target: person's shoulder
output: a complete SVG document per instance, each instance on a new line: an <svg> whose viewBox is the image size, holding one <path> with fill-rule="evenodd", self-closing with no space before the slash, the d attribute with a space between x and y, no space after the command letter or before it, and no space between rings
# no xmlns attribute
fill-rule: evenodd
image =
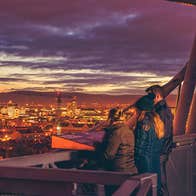
<svg viewBox="0 0 196 196"><path fill-rule="evenodd" d="M104 129L106 131L104 132L111 133L111 134L117 132L121 127L121 125L119 124L113 124L109 126Z"/></svg>
<svg viewBox="0 0 196 196"><path fill-rule="evenodd" d="M161 110L169 108L168 107L167 103L165 99L160 100L158 103L154 104L156 105L154 106L156 111L160 111Z"/></svg>
<svg viewBox="0 0 196 196"><path fill-rule="evenodd" d="M123 134L121 133L128 131L126 130L130 130L129 129L128 125L124 124L125 123L121 123L117 125L116 126L116 127L114 131L113 132L113 133L118 135Z"/></svg>

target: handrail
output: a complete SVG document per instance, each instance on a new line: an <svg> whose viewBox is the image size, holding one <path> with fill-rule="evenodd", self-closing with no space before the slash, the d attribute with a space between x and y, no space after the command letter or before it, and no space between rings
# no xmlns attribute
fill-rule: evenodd
<svg viewBox="0 0 196 196"><path fill-rule="evenodd" d="M52 164L56 162L64 161L68 161L72 159L73 159L74 155L77 152L75 151L69 151L63 150L65 151L60 151L52 152L41 154L28 155L15 157L9 158L4 159L0 160L0 166L12 166L25 167L30 166L43 165Z"/></svg>
<svg viewBox="0 0 196 196"><path fill-rule="evenodd" d="M88 183L92 184L115 185L122 185L120 189L114 194L117 196L119 192L122 192L122 188L127 188L127 195L130 195L131 191L133 191L138 188L140 184L145 184L146 180L151 182L151 189L153 189L153 179L156 174L146 174L141 176L145 177L142 179L138 174L134 179L130 173L120 172L96 171L83 170L69 169L48 169L28 167L0 167L0 193L19 193L26 194L45 195L49 196L56 195L72 195L73 187L73 183ZM128 188L128 185L133 186ZM156 194L153 195L156 196Z"/></svg>
<svg viewBox="0 0 196 196"><path fill-rule="evenodd" d="M196 138L196 133L192 133L190 134L186 134L174 136L174 142L182 141L186 140L190 140L194 141Z"/></svg>
<svg viewBox="0 0 196 196"><path fill-rule="evenodd" d="M45 168L25 167L0 167L0 179L16 179L21 180L21 179L45 181L50 182L50 181L54 182L58 182L61 181L65 183L70 183L74 182L83 183L107 184L119 185L132 176L130 173L120 172L112 172L96 170L88 170L66 169L57 169L51 168L49 169Z"/></svg>
<svg viewBox="0 0 196 196"><path fill-rule="evenodd" d="M71 196L71 192L73 189L73 183L86 183L103 184L120 185L119 189L117 190L116 195L121 195L123 189L123 196L126 190L129 195L129 191L138 190L143 191L147 189L146 180L150 179L152 183L152 194L156 196L156 184L157 182L156 175L152 174L144 174L133 176L129 174L125 173L114 172L98 171L93 171L70 169L50 169L32 168L28 168L29 166L42 165L51 167L53 165L57 162L64 161L69 161L78 154L76 151L63 151L34 155L29 155L21 157L8 158L0 161L0 192L12 191L16 193L22 191L27 194L34 193L40 193L40 195L56 195L60 195L69 192ZM188 134L181 136L174 136L174 142L180 146L176 145L177 149L181 146L191 146L195 144L196 134ZM139 182L141 189L136 186ZM129 188L128 184L132 185Z"/></svg>
<svg viewBox="0 0 196 196"><path fill-rule="evenodd" d="M196 134L194 133L190 134L186 134L182 135L174 136L174 143L176 144L176 148L178 146L180 146L188 145L196 143Z"/></svg>
<svg viewBox="0 0 196 196"><path fill-rule="evenodd" d="M113 195L114 196L123 196L121 195L125 196L129 196L130 194L131 193L135 191L135 189L137 189L139 187L140 183L139 181L133 180L127 180L123 183L122 184Z"/></svg>
<svg viewBox="0 0 196 196"><path fill-rule="evenodd" d="M141 185L141 186L137 194L137 196L141 196L148 195L148 194L152 195L152 181L148 179L142 184Z"/></svg>

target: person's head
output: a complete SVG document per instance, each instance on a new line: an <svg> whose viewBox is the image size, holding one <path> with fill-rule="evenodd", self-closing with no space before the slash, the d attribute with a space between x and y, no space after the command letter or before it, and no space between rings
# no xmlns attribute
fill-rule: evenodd
<svg viewBox="0 0 196 196"><path fill-rule="evenodd" d="M159 85L154 85L150 86L150 87L146 89L146 91L148 94L152 94L151 93L155 95L154 101L154 105L155 104L162 100L163 98L164 100L164 95L163 88Z"/></svg>
<svg viewBox="0 0 196 196"><path fill-rule="evenodd" d="M143 111L153 111L154 106L153 104L154 94L149 94L144 96L143 96L137 100L134 104L128 107L128 109L126 108L124 109L125 113L124 111L125 114L128 113L128 116L126 118L126 124L132 129L134 129L137 123L138 119L140 115Z"/></svg>
<svg viewBox="0 0 196 196"><path fill-rule="evenodd" d="M135 104L134 104L137 109L141 111L152 111L154 107L154 103L155 95L153 93L149 93L148 95L143 96L136 101Z"/></svg>
<svg viewBox="0 0 196 196"><path fill-rule="evenodd" d="M162 120L161 120L159 115L153 110L154 108L154 103L155 95L153 93L149 93L149 94L142 97L138 100L136 101L135 106L137 108L141 111L140 117L138 119L139 121L143 119L145 115L146 111L149 112L150 112L151 119L153 121L156 134L159 139L163 137L164 135L164 124Z"/></svg>
<svg viewBox="0 0 196 196"><path fill-rule="evenodd" d="M108 117L107 122L108 120L109 124L113 124L111 123L119 121L121 120L122 113L121 110L117 107L115 108L110 109L109 114L108 112Z"/></svg>

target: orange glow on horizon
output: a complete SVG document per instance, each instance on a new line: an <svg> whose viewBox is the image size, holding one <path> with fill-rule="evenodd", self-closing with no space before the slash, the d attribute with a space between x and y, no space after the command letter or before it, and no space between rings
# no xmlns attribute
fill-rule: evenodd
<svg viewBox="0 0 196 196"><path fill-rule="evenodd" d="M186 3L182 2L181 4L183 4L187 6L191 6L192 8L193 4L189 3Z"/></svg>

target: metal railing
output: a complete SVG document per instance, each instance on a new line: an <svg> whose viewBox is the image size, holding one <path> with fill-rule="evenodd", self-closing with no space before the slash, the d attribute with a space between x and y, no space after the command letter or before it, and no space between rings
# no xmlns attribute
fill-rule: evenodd
<svg viewBox="0 0 196 196"><path fill-rule="evenodd" d="M70 161L72 158L73 160L76 155L76 152L74 151L67 151L63 150L65 151L56 151L42 154L38 154L22 156L9 158L3 159L0 162L0 166L11 166L24 167L35 166L39 165L44 168L56 168L58 167L54 164L57 162L66 161Z"/></svg>
<svg viewBox="0 0 196 196"><path fill-rule="evenodd" d="M92 171L71 169L49 169L29 167L6 167L0 166L0 193L12 193L26 195L33 195L54 196L56 195L61 196L65 195L70 196L75 194L74 185L76 183L84 184L88 183L91 184L112 185L116 185L121 187L114 193L115 196L119 196L121 195L126 196L131 195L132 192L139 196L144 196L150 194L154 196L156 195L156 174L145 174L136 176L132 176L128 173L116 172L96 171ZM102 193L94 193L94 195L104 195L103 191Z"/></svg>
<svg viewBox="0 0 196 196"><path fill-rule="evenodd" d="M115 196L135 194L139 196L146 195L156 195L156 187L157 183L155 174L146 174L133 176L128 173L111 172L101 171L77 170L76 168L68 169L57 169L58 162L65 161L69 161L77 158L77 151L58 151L60 152L55 152L36 155L10 158L4 159L0 161L0 193L19 193L19 195L72 195L97 195L101 196L104 195L103 185L117 185L119 186L118 190L114 193ZM186 195L195 195L196 164L196 134L176 136L174 139L176 146L171 154L167 167L169 190L171 195L177 196ZM95 188L93 192L87 191L87 188L91 189L92 183ZM37 168L31 167L40 165L43 168ZM82 192L79 191L82 185Z"/></svg>

